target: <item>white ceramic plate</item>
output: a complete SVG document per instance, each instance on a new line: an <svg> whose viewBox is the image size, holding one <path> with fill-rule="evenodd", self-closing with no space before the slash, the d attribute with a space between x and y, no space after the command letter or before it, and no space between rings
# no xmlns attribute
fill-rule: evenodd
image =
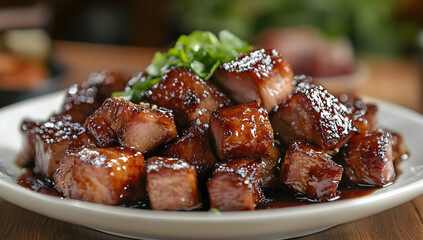
<svg viewBox="0 0 423 240"><path fill-rule="evenodd" d="M218 215L207 212L173 212L132 209L121 207L107 206L74 200L66 200L33 192L17 185L16 180L22 170L15 166L13 162L21 146L19 127L21 120L26 117L33 119L46 119L52 111L57 110L61 104L63 93L59 92L6 107L0 110L0 197L22 207L56 219L97 229L114 234L143 238L182 239L230 239L285 238L309 234L340 224L368 216L396 206L423 194L423 150L421 146L423 133L423 119L422 115L392 104L374 100L380 108L379 121L383 127L395 130L403 135L411 153L411 157L399 165L402 172L394 184L363 197L339 201L279 209L261 210L250 212L226 212Z"/></svg>

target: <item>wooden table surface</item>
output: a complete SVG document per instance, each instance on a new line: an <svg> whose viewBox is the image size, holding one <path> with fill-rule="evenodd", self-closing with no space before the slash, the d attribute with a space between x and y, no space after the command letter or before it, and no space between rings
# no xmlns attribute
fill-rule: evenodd
<svg viewBox="0 0 423 240"><path fill-rule="evenodd" d="M66 68L62 89L73 83L85 81L89 73L105 69L109 69L124 72L128 74L143 70L149 63L156 49L97 45L55 41L54 46L54 55ZM423 239L423 195L413 200L378 214L362 219L337 226L323 232L304 237L298 238L303 240L312 239ZM368 69L367 80L356 88L359 93L396 103L417 111L422 111L423 103L421 96L421 83L417 65L412 59L394 59L378 57L364 57L363 60ZM124 239L76 225L49 218L19 207L0 199L0 239L16 240L21 239L41 239L45 240L52 239L58 240L71 239Z"/></svg>

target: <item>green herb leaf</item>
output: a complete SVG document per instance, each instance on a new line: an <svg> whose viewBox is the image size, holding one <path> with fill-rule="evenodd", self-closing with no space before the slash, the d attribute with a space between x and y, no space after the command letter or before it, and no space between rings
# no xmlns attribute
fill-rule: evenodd
<svg viewBox="0 0 423 240"><path fill-rule="evenodd" d="M195 31L188 35L183 35L179 37L174 47L170 49L165 53L156 52L151 64L145 70L148 76L143 82L137 82L130 90L123 92L115 93L111 96L120 96L133 102L137 103L142 100L143 93L151 87L158 83L167 70L173 66L183 68L190 68L196 74L205 80L209 79L220 64L231 61L236 58L239 54L244 53L252 49L252 46L245 42L226 30L221 30L217 36L210 32L206 31Z"/></svg>
<svg viewBox="0 0 423 240"><path fill-rule="evenodd" d="M216 208L210 208L209 210L209 214L210 213L217 215L221 215L221 212Z"/></svg>

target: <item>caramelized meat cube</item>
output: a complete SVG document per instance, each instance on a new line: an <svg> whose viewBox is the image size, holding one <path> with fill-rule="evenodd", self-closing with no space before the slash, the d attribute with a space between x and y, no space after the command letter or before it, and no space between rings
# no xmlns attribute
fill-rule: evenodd
<svg viewBox="0 0 423 240"><path fill-rule="evenodd" d="M341 181L343 170L342 166L334 162L331 157L318 148L307 143L304 143L300 141L293 141L290 145L288 150L285 155L284 160L281 165L281 181L295 191L303 194L308 198L314 200L327 200L336 197L338 184Z"/></svg>
<svg viewBox="0 0 423 240"><path fill-rule="evenodd" d="M256 101L268 111L270 111L279 104L285 103L290 97L295 89L292 83L293 75L292 69L276 50L264 49L260 49L249 52L245 54L241 55L231 62L222 64L216 71L214 75L217 83L223 89L231 96L236 103L241 104L253 101Z"/></svg>
<svg viewBox="0 0 423 240"><path fill-rule="evenodd" d="M162 78L158 84L146 92L144 97L145 101L173 110L177 122L183 126L187 126L189 122L195 118L199 119L203 123L209 123L210 116L213 111L219 108L229 106L230 102L224 95L213 88L188 69L175 68L171 68Z"/></svg>
<svg viewBox="0 0 423 240"><path fill-rule="evenodd" d="M376 125L377 117L377 112L378 110L376 105L372 104L367 104L357 97L353 95L349 94L341 94L338 99L339 99L341 103L345 105L349 109L350 117L357 128L360 132L364 132L372 130L376 128L377 124Z"/></svg>
<svg viewBox="0 0 423 240"><path fill-rule="evenodd" d="M70 118L67 116L59 116L51 117L48 121L42 123L36 128L34 141L35 145L35 167L34 171L39 173L47 177L52 177L58 166L60 161L69 145L72 143L78 145L91 144L92 140L87 134L84 127L77 123L69 122Z"/></svg>
<svg viewBox="0 0 423 240"><path fill-rule="evenodd" d="M219 109L213 112L210 122L211 131L214 138L218 157L222 160L237 158L246 158L255 160L270 156L270 150L273 144L273 130L270 123L267 111L259 106L257 102L251 102L249 103L232 107Z"/></svg>
<svg viewBox="0 0 423 240"><path fill-rule="evenodd" d="M371 131L354 135L349 142L348 145L344 151L344 161L345 175L349 181L362 185L383 186L392 182L395 178L395 171L393 161L393 154L392 137L390 133L382 130L383 131Z"/></svg>
<svg viewBox="0 0 423 240"><path fill-rule="evenodd" d="M88 81L80 85L73 85L68 89L62 109L62 113L70 115L73 122L84 123L85 119L101 106L101 105L106 98L110 97L113 92L124 91L127 80L120 74L108 71L103 71L99 73L94 73L89 76Z"/></svg>
<svg viewBox="0 0 423 240"><path fill-rule="evenodd" d="M97 140L100 146L110 146L117 141L120 145L131 147L143 153L145 153L172 139L177 137L177 132L173 116L169 110L155 107L148 104L135 104L120 98L109 98L104 101L102 106L98 109L86 120L85 125L87 129Z"/></svg>
<svg viewBox="0 0 423 240"><path fill-rule="evenodd" d="M146 174L146 186L152 209L155 210L173 210L194 208L199 206L196 171L196 168L182 160L175 158L153 157L148 160Z"/></svg>
<svg viewBox="0 0 423 240"><path fill-rule="evenodd" d="M263 158L260 160L258 165L259 173L262 179L262 185L263 187L267 187L271 186L275 184L279 178L279 170L278 165L280 157L280 153L277 147L276 146L272 146L270 150L270 156L265 158Z"/></svg>
<svg viewBox="0 0 423 240"><path fill-rule="evenodd" d="M391 132L392 140L392 144L394 156L394 161L407 159L409 154L409 152L404 140L401 134L395 132Z"/></svg>
<svg viewBox="0 0 423 240"><path fill-rule="evenodd" d="M217 159L213 153L210 146L209 139L209 131L208 127L203 124L199 119L194 119L190 124L190 126L183 132L181 137L174 142L166 146L164 150L164 155L168 157L172 157L181 159L194 166L197 170L197 175L199 182L204 182L206 177L210 174L213 167L217 162Z"/></svg>
<svg viewBox="0 0 423 240"><path fill-rule="evenodd" d="M36 131L40 124L40 123L28 120L24 120L21 125L21 130L23 134L22 148L16 161L19 166L23 166L23 167L31 165L34 161L35 153L35 135Z"/></svg>
<svg viewBox="0 0 423 240"><path fill-rule="evenodd" d="M351 117L354 123L358 130L358 131L363 132L369 131L377 128L377 113L378 109L376 105L370 104L364 104L364 106L362 110L357 111L357 110L353 112L353 116Z"/></svg>
<svg viewBox="0 0 423 240"><path fill-rule="evenodd" d="M62 108L62 113L72 115L72 121L80 123L83 123L87 117L95 111L101 104L101 103L95 101L96 93L96 88L94 87L83 88L75 84L69 88L65 97L64 104Z"/></svg>
<svg viewBox="0 0 423 240"><path fill-rule="evenodd" d="M345 144L350 138L356 129L353 125L352 120L349 118L348 109L342 104L331 94L321 86L318 86L304 82L300 82L294 95L286 104L280 105L274 114L272 115L271 122L278 138L287 145L292 141L299 138L318 146L326 152L331 153L337 152L339 148Z"/></svg>
<svg viewBox="0 0 423 240"><path fill-rule="evenodd" d="M211 208L216 208L221 211L229 211L252 210L260 203L263 198L263 194L261 188L261 177L260 179L257 163L242 159L235 159L228 162L220 163L215 170L211 179L207 182L207 186L209 194Z"/></svg>
<svg viewBox="0 0 423 240"><path fill-rule="evenodd" d="M111 99L107 98L99 108L85 120L85 126L87 130L97 141L97 145L101 147L110 147L115 146L119 144L118 133L121 129L124 123L127 119L128 111L124 111L120 109L132 105L131 103L126 103L126 101L122 99L118 98ZM123 116L120 112L124 112Z"/></svg>
<svg viewBox="0 0 423 240"><path fill-rule="evenodd" d="M120 73L104 70L99 73L94 73L90 75L88 81L88 85L94 86L97 88L97 92L96 101L101 103L107 98L111 97L112 93L121 91L125 90L128 81L127 77Z"/></svg>
<svg viewBox="0 0 423 240"><path fill-rule="evenodd" d="M76 199L92 202L110 205L115 205L137 200L141 199L145 193L143 186L143 178L144 158L142 154L133 149L125 147L99 148L85 148L69 148L66 152L57 170L54 175L55 184L55 188L67 198Z"/></svg>

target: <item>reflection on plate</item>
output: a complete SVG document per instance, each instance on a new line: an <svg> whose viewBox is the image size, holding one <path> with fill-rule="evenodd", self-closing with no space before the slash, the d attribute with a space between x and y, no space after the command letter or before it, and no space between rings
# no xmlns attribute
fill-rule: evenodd
<svg viewBox="0 0 423 240"><path fill-rule="evenodd" d="M411 153L410 158L399 165L401 173L394 184L363 197L339 201L279 209L261 210L250 212L225 212L219 215L206 212L173 212L132 209L121 207L107 206L74 200L66 200L33 192L23 188L16 184L16 179L23 171L12 163L20 148L20 138L19 127L21 119L28 117L35 119L46 119L52 111L58 110L63 98L63 92L59 92L6 107L0 110L0 197L22 207L56 219L81 225L119 235L143 238L184 239L231 239L284 238L304 235L323 230L329 227L347 222L371 215L393 207L412 199L423 193L423 149L420 145L423 132L423 116L408 110L388 103L369 99L379 105L379 121L382 126L399 132L403 135Z"/></svg>

